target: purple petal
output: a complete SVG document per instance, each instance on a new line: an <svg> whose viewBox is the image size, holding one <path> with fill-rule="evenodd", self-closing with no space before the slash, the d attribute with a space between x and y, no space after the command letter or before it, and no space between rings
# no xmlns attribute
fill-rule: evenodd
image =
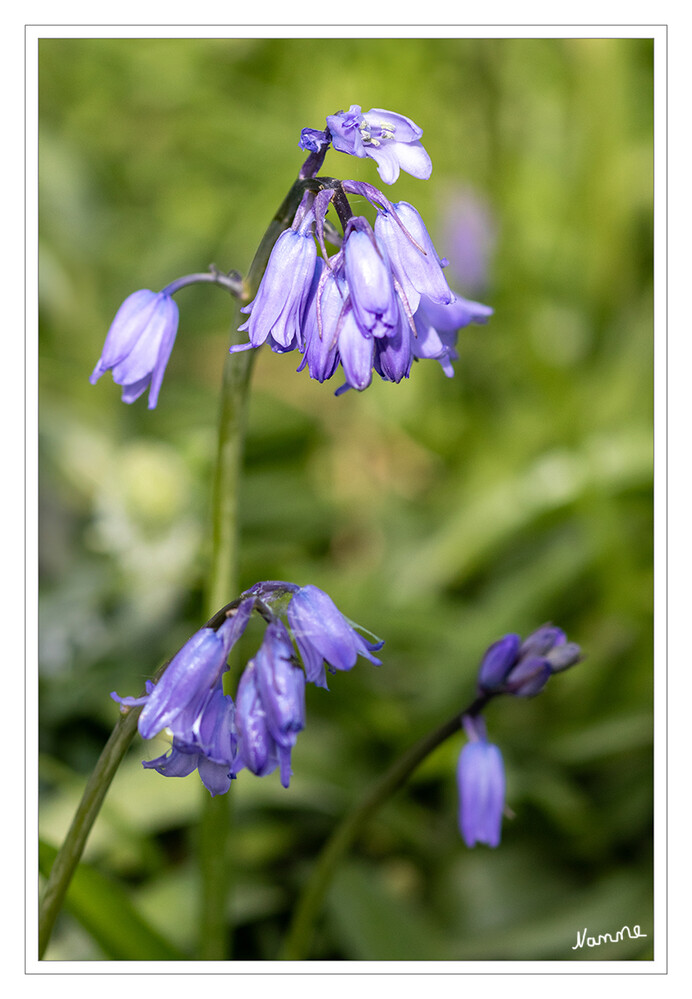
<svg viewBox="0 0 692 999"><path fill-rule="evenodd" d="M170 726L184 709L196 712L201 709L208 695L226 664L227 652L224 643L212 629L204 628L197 632L173 658L154 689L139 718L138 727L143 738L151 738L164 728Z"/></svg>
<svg viewBox="0 0 692 999"><path fill-rule="evenodd" d="M460 754L457 774L459 793L459 824L462 835L468 847L483 843L493 848L498 846L501 838L501 826L505 794L505 780L502 756L497 746L484 741L466 743Z"/></svg>
<svg viewBox="0 0 692 999"><path fill-rule="evenodd" d="M363 336L353 313L349 312L342 326L338 341L339 356L348 384L359 391L369 386L372 379L372 371L374 352L374 339Z"/></svg>
<svg viewBox="0 0 692 999"><path fill-rule="evenodd" d="M479 667L478 682L480 688L486 691L491 691L503 683L510 669L516 664L519 654L521 640L519 634L511 633L491 645L485 653Z"/></svg>

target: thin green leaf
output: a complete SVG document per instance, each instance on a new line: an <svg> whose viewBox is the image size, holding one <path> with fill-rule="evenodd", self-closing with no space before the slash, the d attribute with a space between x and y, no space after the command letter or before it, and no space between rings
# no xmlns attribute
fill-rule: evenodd
<svg viewBox="0 0 692 999"><path fill-rule="evenodd" d="M89 865L80 864L67 891L65 906L101 947L107 958L114 960L130 960L165 961L186 960L187 956L156 931L135 909L125 892L114 882ZM39 841L39 867L42 875L48 877L57 852L55 848L44 841Z"/></svg>

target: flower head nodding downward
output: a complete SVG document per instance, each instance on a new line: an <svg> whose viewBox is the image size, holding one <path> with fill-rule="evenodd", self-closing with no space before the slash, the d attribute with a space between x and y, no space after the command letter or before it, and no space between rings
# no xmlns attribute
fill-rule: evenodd
<svg viewBox="0 0 692 999"><path fill-rule="evenodd" d="M379 337L391 335L399 321L399 310L391 266L385 249L378 243L367 219L354 216L346 227L343 246L344 274L348 287L352 307L358 327L364 337Z"/></svg>
<svg viewBox="0 0 692 999"><path fill-rule="evenodd" d="M393 211L379 210L375 226L375 233L379 244L385 247L395 276L402 288L412 312L417 310L422 294L431 301L440 304L449 304L456 299L448 284L442 270L443 260L438 256L423 220L414 207L405 201L391 206Z"/></svg>
<svg viewBox="0 0 692 999"><path fill-rule="evenodd" d="M428 179L432 171L432 163L420 140L423 132L411 119L397 113L375 108L363 114L359 105L352 105L348 112L341 111L326 118L332 144L336 150L361 158L369 157L375 161L381 178L385 184L393 184L398 178L400 169L419 179ZM314 130L310 130L310 134L300 141L315 142ZM306 149L311 149L311 145L302 145Z"/></svg>
<svg viewBox="0 0 692 999"><path fill-rule="evenodd" d="M232 353L267 344L277 353L298 349L304 354L298 370L307 367L311 378L325 382L342 366L345 381L336 394L352 389L361 391L371 384L374 370L385 381L398 382L408 377L414 360L429 358L439 361L446 375L451 376L458 330L472 322L485 323L493 309L455 296L442 273L447 261L438 255L423 220L414 207L406 202L392 204L381 191L369 183L318 178L303 197L291 227L278 237L254 301L242 310L251 316L239 329L249 333L249 343L231 346ZM331 204L336 208L344 234L336 239L337 252L329 256L325 244L328 230L326 214ZM347 194L367 199L377 212L374 230L366 217L352 215ZM323 253L317 256L316 242Z"/></svg>
<svg viewBox="0 0 692 999"><path fill-rule="evenodd" d="M100 358L90 378L94 385L107 370L112 369L114 381L123 387L122 400L127 403L133 403L149 387L148 409L155 408L166 368L177 333L179 314L177 305L165 291L157 293L149 290L140 290L130 295L120 307L109 329Z"/></svg>
<svg viewBox="0 0 692 999"><path fill-rule="evenodd" d="M226 793L237 774L244 769L262 777L279 768L281 782L287 789L291 776L291 754L300 731L305 727L305 679L326 687L324 659L332 670L352 668L359 654L380 665L371 652L382 647L383 641L372 643L360 637L323 591L281 581L267 581L255 584L211 618L207 626L195 633L165 668L158 682L147 681L143 697L110 696L124 709L142 707L137 726L143 738L152 738L165 728L172 742L168 752L142 765L167 777L186 776L196 770L212 795ZM236 702L222 690L229 651L243 633L254 610L267 625L259 651L247 664L239 681ZM283 618L287 616L303 662L303 670Z"/></svg>
<svg viewBox="0 0 692 999"><path fill-rule="evenodd" d="M287 612L289 627L295 639L304 664L308 681L326 688L325 662L331 673L340 670L351 670L360 654L376 665L382 664L372 653L383 647L384 641L369 642L355 630L356 626L343 615L325 592L311 584L297 590L289 603Z"/></svg>
<svg viewBox="0 0 692 999"><path fill-rule="evenodd" d="M249 313L249 318L238 330L249 334L249 343L231 348L231 352L260 346L268 340L275 351L282 352L304 347L303 321L311 290L316 262L316 246L312 233L313 219L308 213L298 227L285 230L278 238L273 248L256 296L250 304L240 310L244 313Z"/></svg>
<svg viewBox="0 0 692 999"><path fill-rule="evenodd" d="M472 719L465 715L464 724L470 740L463 748L458 761L457 776L459 799L459 827L467 847L474 847L478 842L494 848L500 844L502 819L505 799L505 777L503 760L499 748L487 741L484 724L481 719Z"/></svg>
<svg viewBox="0 0 692 999"><path fill-rule="evenodd" d="M237 722L239 739L237 760L234 769L236 773L244 766L262 777L279 765L282 785L288 788L291 774L291 753L299 732L305 727L305 675L294 661L293 647L285 626L276 618L268 626L262 646L253 660L248 664L239 684L238 695Z"/></svg>

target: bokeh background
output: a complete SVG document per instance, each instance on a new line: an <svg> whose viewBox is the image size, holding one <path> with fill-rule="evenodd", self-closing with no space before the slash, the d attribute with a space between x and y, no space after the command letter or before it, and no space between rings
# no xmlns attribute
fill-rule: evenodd
<svg viewBox="0 0 692 999"><path fill-rule="evenodd" d="M308 694L308 723L297 744L291 788L243 773L232 789L235 890L229 904L238 959L273 960L300 887L332 826L400 752L473 696L475 671L485 646L509 630L525 634L547 620L560 624L588 657L533 700L496 700L487 711L489 734L505 754L510 809L500 849L466 848L457 832L455 770L461 735L441 747L373 820L332 884L311 956L339 960L649 960L653 957L652 872L652 42L645 39L44 39L40 43L41 833L49 847L59 845L87 777L117 716L109 692L132 693L201 624L218 393L231 318L229 299L218 288L199 286L180 293L181 327L157 409L123 405L108 375L94 388L88 381L112 317L126 294L214 264L246 271L263 230L300 168L298 134L351 103L399 110L422 126L435 169L428 183L403 175L388 195L413 202L426 220L456 291L494 306L491 324L462 331L453 380L432 360L415 366L409 381L334 398L338 380L320 385L295 372L299 357L262 351L255 370L242 507L241 586L274 577L327 589L344 612L386 639L381 669L364 662ZM140 767L164 748L137 739L114 783L86 852L90 875L55 929L49 960L194 956L198 907L195 849L203 790L196 775L172 781ZM577 931L606 932L637 923L647 939L573 951ZM374 164L330 151L322 173L380 183ZM161 936L161 951L142 954L137 919Z"/></svg>

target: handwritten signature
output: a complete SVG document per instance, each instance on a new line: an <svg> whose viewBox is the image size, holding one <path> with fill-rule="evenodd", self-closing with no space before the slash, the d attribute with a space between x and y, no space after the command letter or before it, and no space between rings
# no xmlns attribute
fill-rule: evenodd
<svg viewBox="0 0 692 999"><path fill-rule="evenodd" d="M577 930L577 942L571 949L575 950L583 947L585 944L591 948L599 946L604 943L614 943L623 941L626 932L630 939L646 938L647 934L642 933L639 925L635 925L631 931L629 926L625 925L613 935L609 933L598 934L598 937L591 936L587 936L587 929L585 926L582 934Z"/></svg>

